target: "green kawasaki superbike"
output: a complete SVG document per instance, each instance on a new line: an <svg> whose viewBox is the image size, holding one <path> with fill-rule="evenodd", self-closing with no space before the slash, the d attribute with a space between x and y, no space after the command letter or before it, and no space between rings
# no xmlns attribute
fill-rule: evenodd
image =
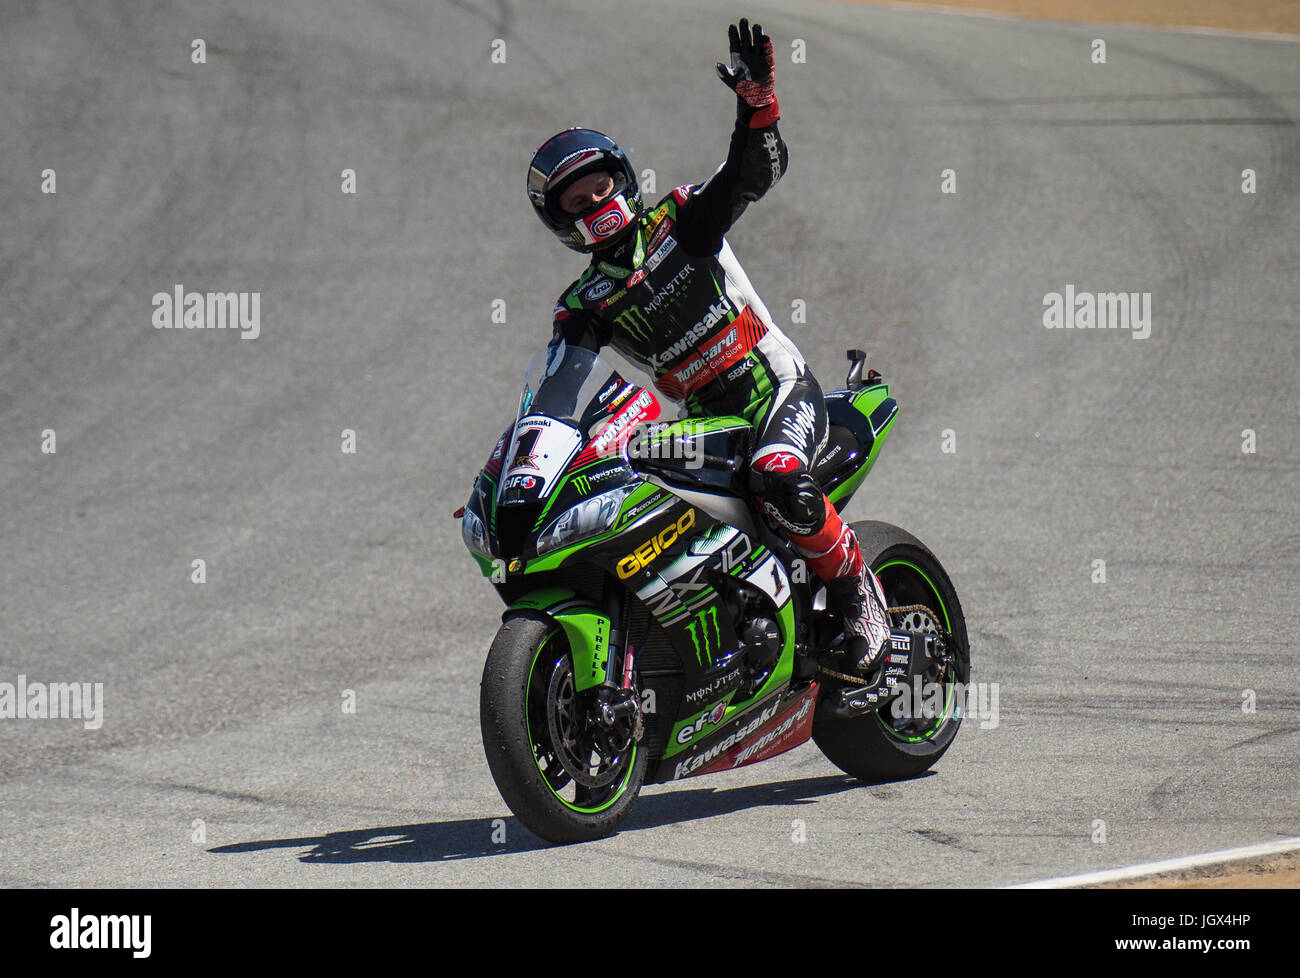
<svg viewBox="0 0 1300 978"><path fill-rule="evenodd" d="M461 515L463 540L507 606L486 661L481 684L481 726L489 768L505 802L527 828L550 843L578 843L614 833L644 785L726 770L768 759L812 738L835 766L864 781L905 778L928 770L950 746L962 721L960 685L969 682L969 642L960 603L945 570L926 546L903 529L874 520L853 524L864 556L883 584L894 625L890 651L869 677L847 673L841 623L826 610L826 591L795 552L750 506L747 465L754 430L739 416L658 421L659 403L650 390L630 383L595 353L563 344L530 362L514 422L497 443ZM897 414L897 404L874 370L863 378L864 354L854 350L846 388L826 395L831 432L812 474L840 511L871 470Z"/></svg>

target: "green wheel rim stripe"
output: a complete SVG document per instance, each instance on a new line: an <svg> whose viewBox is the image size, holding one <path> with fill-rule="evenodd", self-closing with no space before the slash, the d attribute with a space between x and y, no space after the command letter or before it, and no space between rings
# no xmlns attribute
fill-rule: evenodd
<svg viewBox="0 0 1300 978"><path fill-rule="evenodd" d="M937 717L934 725L921 735L913 737L902 736L876 712L877 720L888 734L901 741L915 743L929 739L948 719L952 710L955 693L952 684L949 684L943 712ZM903 560L894 560L876 569L876 574L890 567L899 566L905 567L915 572L924 580L934 597L943 616L945 629L951 633L951 624L946 607L938 590L925 572L911 562Z"/></svg>
<svg viewBox="0 0 1300 978"><path fill-rule="evenodd" d="M606 802L596 807L586 808L573 804L561 796L550 784L539 765L538 770L543 782L555 797L570 810L585 814L596 814L607 809L617 802L626 788L636 761L636 755L639 745L634 742L631 754L628 759L624 777L617 789ZM539 647L529 671L525 689L525 722L531 739L531 719L529 714L528 695L527 691L531 689L533 672L556 633L552 633L546 637Z"/></svg>

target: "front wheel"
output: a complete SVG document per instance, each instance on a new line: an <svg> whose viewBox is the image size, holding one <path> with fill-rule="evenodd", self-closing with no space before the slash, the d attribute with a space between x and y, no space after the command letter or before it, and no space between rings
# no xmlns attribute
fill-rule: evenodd
<svg viewBox="0 0 1300 978"><path fill-rule="evenodd" d="M593 840L613 834L628 813L644 781L648 760L641 745L600 721L594 712L592 690L577 692L569 648L563 631L553 620L540 615L524 615L508 619L497 634L488 655L481 684L480 715L485 754L494 780L508 807L531 832L552 843L563 844Z"/></svg>
<svg viewBox="0 0 1300 978"><path fill-rule="evenodd" d="M924 710L895 711L892 703L862 716L843 718L817 712L811 736L829 760L846 773L870 782L914 777L928 770L948 749L960 728L965 688L970 676L969 646L964 615L951 581L936 557L915 536L889 523L864 521L853 524L864 559L878 576L890 607L923 606L927 611L910 611L894 619L893 626L916 632L944 634L952 650L952 665L941 671L934 667L922 680L922 690L934 691Z"/></svg>

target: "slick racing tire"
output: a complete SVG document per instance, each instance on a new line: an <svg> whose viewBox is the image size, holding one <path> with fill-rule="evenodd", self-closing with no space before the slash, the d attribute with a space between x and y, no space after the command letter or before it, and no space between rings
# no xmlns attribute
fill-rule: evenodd
<svg viewBox="0 0 1300 978"><path fill-rule="evenodd" d="M484 748L491 774L506 804L525 827L548 843L565 844L588 841L612 835L628 813L644 781L649 759L642 745L633 741L621 750L608 747L609 730L589 713L592 691L577 692L574 686L572 661L564 631L549 617L531 613L508 618L496 635L485 664L480 691L480 716Z"/></svg>
<svg viewBox="0 0 1300 978"><path fill-rule="evenodd" d="M844 772L869 783L916 777L929 769L950 747L960 727L970 670L969 645L963 612L949 577L934 554L912 534L888 523L864 521L853 524L864 559L880 579L889 606L924 605L934 616L918 612L893 617L893 626L918 631L945 631L950 637L954 662L946 675L940 676L937 667L931 670L920 685L921 697L914 695L916 684L909 688L906 710L892 702L873 712L844 719L819 710L815 716L812 737L827 758ZM828 683L829 692L843 687Z"/></svg>

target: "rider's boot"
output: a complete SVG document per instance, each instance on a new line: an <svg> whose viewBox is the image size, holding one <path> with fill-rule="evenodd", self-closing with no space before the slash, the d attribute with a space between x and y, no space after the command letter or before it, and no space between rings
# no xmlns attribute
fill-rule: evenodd
<svg viewBox="0 0 1300 978"><path fill-rule="evenodd" d="M870 672L882 659L889 645L890 631L883 592L876 576L863 564L857 575L832 580L827 583L829 604L844 620L848 659L855 670L864 674Z"/></svg>
<svg viewBox="0 0 1300 978"><path fill-rule="evenodd" d="M890 629L884 594L877 577L866 567L853 529L841 520L833 505L827 499L825 525L814 535L792 538L792 542L807 560L809 569L827 583L829 607L844 620L847 652L851 666L859 672L868 672L881 660L889 643Z"/></svg>

